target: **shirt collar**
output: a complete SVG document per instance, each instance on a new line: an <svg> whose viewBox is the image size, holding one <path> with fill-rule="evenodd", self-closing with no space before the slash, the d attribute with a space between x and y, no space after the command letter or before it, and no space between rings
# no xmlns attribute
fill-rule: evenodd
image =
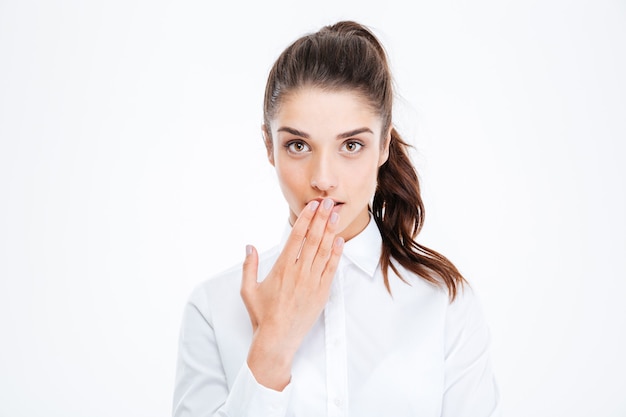
<svg viewBox="0 0 626 417"><path fill-rule="evenodd" d="M364 230L344 244L344 248L342 256L352 263L373 279L379 263L382 241L380 233L375 221L371 216L368 224ZM288 221L282 235L279 248L282 252L292 228Z"/></svg>

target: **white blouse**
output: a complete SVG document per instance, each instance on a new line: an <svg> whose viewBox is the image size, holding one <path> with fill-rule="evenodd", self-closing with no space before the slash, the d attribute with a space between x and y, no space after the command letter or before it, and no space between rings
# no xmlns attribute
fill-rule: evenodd
<svg viewBox="0 0 626 417"><path fill-rule="evenodd" d="M252 332L249 316L240 296L241 264L205 281L193 291L185 308L181 329L173 408L174 417L226 416L235 417L259 416L366 417L372 416L467 417L501 416L499 394L489 358L489 331L476 296L468 285L451 304L446 292L398 266L409 286L389 271L391 294L385 288L379 264L381 237L374 221L370 221L366 229L346 243L326 308L303 342L294 359L290 384L282 391L275 391L258 384L246 363ZM260 256L259 279L264 278L277 258L291 229L287 228L280 245Z"/></svg>

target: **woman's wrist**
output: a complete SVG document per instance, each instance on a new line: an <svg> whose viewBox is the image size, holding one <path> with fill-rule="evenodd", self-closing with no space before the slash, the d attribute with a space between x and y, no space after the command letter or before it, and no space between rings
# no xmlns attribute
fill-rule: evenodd
<svg viewBox="0 0 626 417"><path fill-rule="evenodd" d="M281 391L289 384L291 377L291 368L295 352L287 346L281 338L273 336L265 336L257 330L252 342L248 353L247 364L256 380L260 384L266 387L277 391Z"/></svg>

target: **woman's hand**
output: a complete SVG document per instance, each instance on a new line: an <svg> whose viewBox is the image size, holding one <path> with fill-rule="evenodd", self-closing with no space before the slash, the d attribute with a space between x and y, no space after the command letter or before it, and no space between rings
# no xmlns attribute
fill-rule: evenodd
<svg viewBox="0 0 626 417"><path fill-rule="evenodd" d="M282 252L266 278L261 283L257 282L258 254L252 246L246 247L246 258L244 263L241 294L251 320L254 333L248 356L248 365L258 382L267 387L280 391L289 383L293 358L303 339L320 315L328 299L331 285L343 247L343 239L335 234L339 214L331 212L335 202L326 198L321 204L317 201L311 201L303 210L293 226L292 231Z"/></svg>

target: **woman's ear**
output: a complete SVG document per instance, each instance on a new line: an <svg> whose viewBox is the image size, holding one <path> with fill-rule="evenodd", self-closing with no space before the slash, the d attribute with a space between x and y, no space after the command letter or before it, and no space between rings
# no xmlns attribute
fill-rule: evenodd
<svg viewBox="0 0 626 417"><path fill-rule="evenodd" d="M263 138L267 153L268 160L271 165L274 166L273 146L271 137L269 133L265 124L262 125L262 130Z"/></svg>
<svg viewBox="0 0 626 417"><path fill-rule="evenodd" d="M385 136L381 138L383 141L378 165L379 167L381 166L388 160L389 156L389 151L391 139L391 132L393 128L394 127L390 126Z"/></svg>

